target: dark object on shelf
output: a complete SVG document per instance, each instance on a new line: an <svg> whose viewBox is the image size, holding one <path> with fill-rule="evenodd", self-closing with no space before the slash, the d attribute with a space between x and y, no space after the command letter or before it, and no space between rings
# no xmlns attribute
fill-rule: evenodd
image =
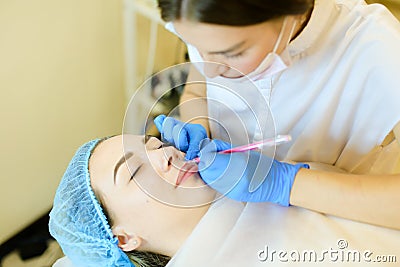
<svg viewBox="0 0 400 267"><path fill-rule="evenodd" d="M10 253L14 251L18 251L21 259L26 260L38 256L42 255L46 250L48 246L48 241L53 239L50 234L48 229L49 216L47 212L46 214L12 237L2 244L0 246L0 264L1 266L2 259Z"/></svg>

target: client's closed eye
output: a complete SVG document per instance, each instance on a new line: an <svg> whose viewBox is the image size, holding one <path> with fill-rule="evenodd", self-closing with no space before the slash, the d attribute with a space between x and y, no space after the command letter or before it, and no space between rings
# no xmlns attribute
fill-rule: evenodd
<svg viewBox="0 0 400 267"><path fill-rule="evenodd" d="M143 161L139 156L135 155L131 156L126 162L130 175L130 179L128 180L132 180L138 173L142 167L143 165Z"/></svg>
<svg viewBox="0 0 400 267"><path fill-rule="evenodd" d="M143 163L138 166L137 167L132 173L130 179L131 181L133 179L135 175L136 175L143 165Z"/></svg>

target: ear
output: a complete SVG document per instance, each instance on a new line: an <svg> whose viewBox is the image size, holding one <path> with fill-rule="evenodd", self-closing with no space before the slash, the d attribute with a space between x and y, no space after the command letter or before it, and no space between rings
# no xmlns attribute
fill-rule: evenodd
<svg viewBox="0 0 400 267"><path fill-rule="evenodd" d="M142 242L142 238L139 236L132 234L127 233L122 227L116 227L112 229L113 234L118 238L118 245L122 250L126 252L134 250L141 246Z"/></svg>

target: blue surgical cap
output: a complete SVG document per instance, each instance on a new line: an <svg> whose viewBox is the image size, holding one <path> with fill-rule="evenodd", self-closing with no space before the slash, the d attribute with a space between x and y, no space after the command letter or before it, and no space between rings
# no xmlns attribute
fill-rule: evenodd
<svg viewBox="0 0 400 267"><path fill-rule="evenodd" d="M50 213L49 229L51 234L57 241L61 247L65 255L68 256L76 267L89 267L94 266L98 267L119 266L127 267L135 266L129 259L127 255L118 247L118 240L112 233L111 228L103 211L91 187L88 167L90 155L101 139L97 139L89 142L80 147L72 159L57 189L52 209Z"/></svg>

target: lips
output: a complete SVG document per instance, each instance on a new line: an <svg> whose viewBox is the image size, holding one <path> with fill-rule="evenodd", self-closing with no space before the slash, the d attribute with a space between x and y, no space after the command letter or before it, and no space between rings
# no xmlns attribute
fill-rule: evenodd
<svg viewBox="0 0 400 267"><path fill-rule="evenodd" d="M175 187L177 187L181 184L188 178L193 175L193 174L198 172L198 165L194 162L188 162L184 164L180 170L179 173L178 177L176 181Z"/></svg>

